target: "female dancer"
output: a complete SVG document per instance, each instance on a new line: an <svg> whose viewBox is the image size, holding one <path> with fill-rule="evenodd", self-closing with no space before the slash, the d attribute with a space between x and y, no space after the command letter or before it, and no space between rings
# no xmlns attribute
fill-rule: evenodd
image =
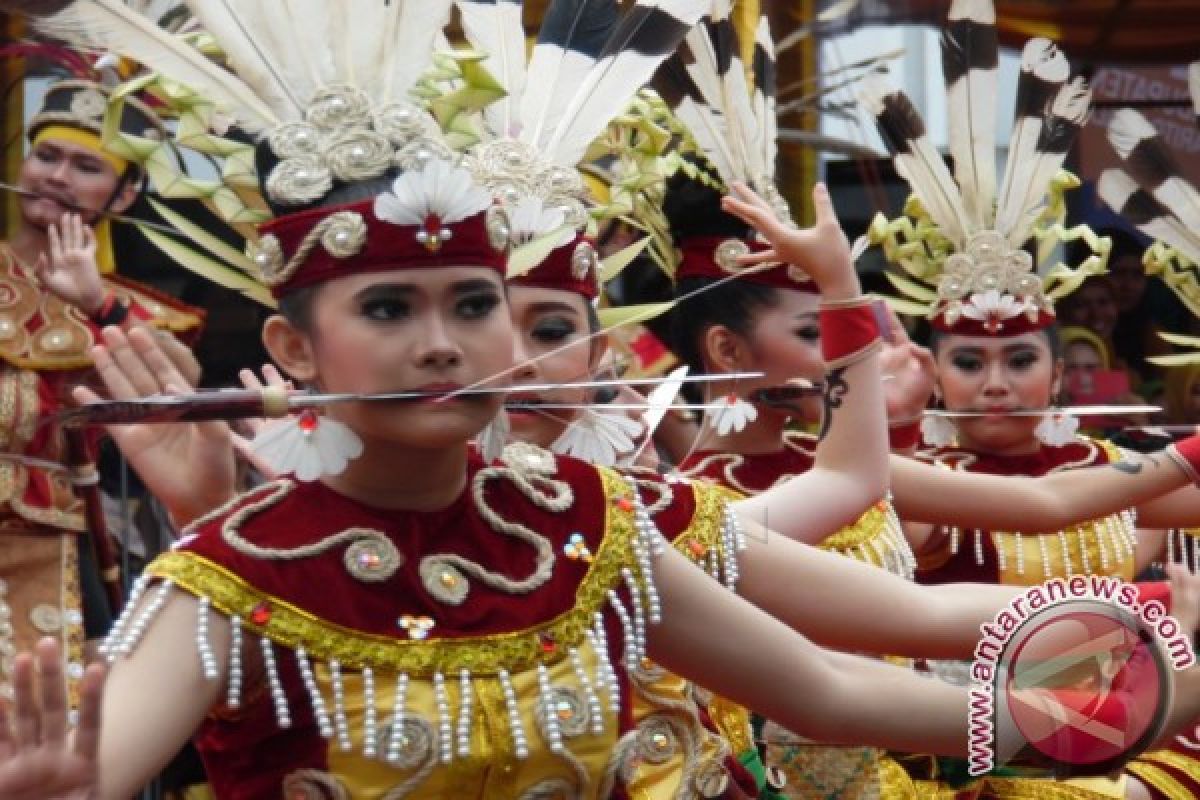
<svg viewBox="0 0 1200 800"><path fill-rule="evenodd" d="M690 527L698 550L716 552L720 575L752 603L734 596L659 542L637 492L617 474L520 446L490 466L471 456L467 443L499 410L499 396L458 392L512 370L512 333L501 282L500 226L487 225L491 199L462 168L441 161L425 127L395 133L403 143L312 196L319 166L336 165L346 140L378 143L358 126L394 122L363 90L329 80L306 109L306 123L272 130L261 146L265 189L282 212L265 230L259 261L285 311L263 330L272 357L294 377L333 392L428 391L429 399L397 404L349 403L297 425L298 447L333 433L342 457L362 447L344 470L308 484L285 478L260 487L198 522L178 549L155 563L115 633L99 751L99 795L118 798L134 791L196 726L221 796L320 795L576 793L604 797L614 782L666 791L720 789L720 766L695 760L698 727L665 706L636 718L626 699L645 656L812 736L962 754L966 735L966 693L882 665L820 650L751 603L838 649L962 656L973 647L976 628L1010 593L929 591L770 535L757 521L763 513L795 526L830 530L880 494L884 482L880 459L884 439L872 317L863 311L847 246L824 190L817 190L818 226L804 232L763 224L780 257L802 266L822 289L825 353L843 386L811 472L730 512L710 492L681 485L656 524L671 539ZM1178 715L1200 711L1200 671L1181 673ZM1160 490L1181 483L1184 467L1164 466ZM1191 444L1173 451L1191 469ZM407 165L399 178L388 173L396 160ZM317 140L319 158L302 150Z"/></svg>

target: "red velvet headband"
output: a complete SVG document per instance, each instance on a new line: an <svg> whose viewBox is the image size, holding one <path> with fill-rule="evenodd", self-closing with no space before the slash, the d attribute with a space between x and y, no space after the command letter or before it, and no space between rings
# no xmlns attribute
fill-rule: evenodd
<svg viewBox="0 0 1200 800"><path fill-rule="evenodd" d="M1024 313L1017 316L1005 319L992 318L988 320L980 320L960 315L953 324L947 322L945 312L936 314L930 321L931 327L942 332L966 336L985 337L1010 337L1046 329L1056 322L1056 316L1040 309L1035 319L1031 319L1029 315Z"/></svg>
<svg viewBox="0 0 1200 800"><path fill-rule="evenodd" d="M592 242L582 234L578 234L568 243L556 248L538 265L524 274L510 279L510 284L572 292L591 300L598 296L598 283L597 274L599 266L598 256Z"/></svg>
<svg viewBox="0 0 1200 800"><path fill-rule="evenodd" d="M680 241L681 259L676 271L676 279L695 277L720 279L736 273L742 273L744 269L736 265L734 260L738 254L760 252L767 249L766 245L757 241L726 237L690 237ZM798 268L789 264L781 264L771 268L744 272L743 280L776 288L818 293L817 285Z"/></svg>
<svg viewBox="0 0 1200 800"><path fill-rule="evenodd" d="M486 212L477 213L452 224L444 224L433 214L421 225L401 225L379 219L374 212L375 197L338 206L327 206L281 216L259 227L264 237L273 236L276 241L265 247L266 241L260 243L260 264L268 275L287 275L282 281L271 285L276 297L346 275L402 269L461 266L477 266L494 270L504 276L507 254L493 246L489 237ZM308 239L309 253L289 275L286 266L294 257ZM330 217L342 213L338 226L329 225ZM328 227L320 234L316 230L322 223ZM271 266L273 250L278 267Z"/></svg>

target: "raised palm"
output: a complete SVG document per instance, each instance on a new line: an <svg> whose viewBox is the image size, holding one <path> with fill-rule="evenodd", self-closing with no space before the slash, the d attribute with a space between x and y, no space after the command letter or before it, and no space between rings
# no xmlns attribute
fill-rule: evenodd
<svg viewBox="0 0 1200 800"><path fill-rule="evenodd" d="M235 494L236 469L231 430L222 421L195 423L113 425L107 431L149 490L163 502L177 524L183 524L224 503ZM184 370L194 363L186 349L172 339L161 338L149 328L137 327L127 334L116 328L106 328L103 332L104 344L93 349L93 362L110 398L116 400L134 400L153 395L180 393L191 389L198 375L198 367L186 376ZM82 404L101 401L101 396L86 387L77 387L74 392L75 399Z"/></svg>
<svg viewBox="0 0 1200 800"><path fill-rule="evenodd" d="M14 661L13 673L14 703L0 708L0 796L8 800L81 800L95 796L101 697L105 671L101 665L89 666L81 683L81 701L78 726L71 736L68 730L68 713L61 653L53 639L46 639L38 644L36 657L21 653Z"/></svg>

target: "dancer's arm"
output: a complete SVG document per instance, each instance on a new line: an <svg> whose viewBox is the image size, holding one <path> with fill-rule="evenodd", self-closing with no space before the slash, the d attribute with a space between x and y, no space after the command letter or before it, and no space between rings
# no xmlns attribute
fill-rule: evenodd
<svg viewBox="0 0 1200 800"><path fill-rule="evenodd" d="M882 388L879 379L878 350L861 353L844 363L838 363L837 356L848 355L840 343L848 338L834 313L827 317L822 314L822 347L833 360L826 376L824 419L812 469L781 486L738 503L735 507L744 520L776 528L805 541L816 542L858 518L866 508L881 498L886 490L888 440ZM780 260L800 267L820 286L824 307L862 301L861 290L851 257L849 245L839 225L827 188L819 184L812 192L817 221L813 228L800 230L781 224L765 201L743 186L735 186L735 194L725 198L724 208L754 226L772 246L771 250L743 258L746 267Z"/></svg>
<svg viewBox="0 0 1200 800"><path fill-rule="evenodd" d="M1176 527L1200 525L1200 490L1190 486L1189 475L1171 458L1162 452L1149 454L1126 453L1118 463L1047 474L1041 477L998 476L941 468L904 457L892 456L890 460L893 501L899 515L903 520L998 530L1035 531L1053 530L1136 506L1139 511L1139 523L1152 527L1163 527L1164 518L1170 514Z"/></svg>
<svg viewBox="0 0 1200 800"><path fill-rule="evenodd" d="M774 532L755 528L747 531L748 548L739 555L739 595L821 645L844 651L933 658L970 658L980 635L980 625L991 621L997 613L1023 590L1019 587L961 583L936 586L920 586L868 564L790 540Z"/></svg>
<svg viewBox="0 0 1200 800"><path fill-rule="evenodd" d="M814 577L813 570L792 578L770 573L752 556L741 570L747 598L764 607L764 611L723 590L673 550L657 562L656 573L664 620L646 630L650 656L667 668L775 720L799 734L824 742L863 744L899 750L957 756L967 756L968 691L880 662L860 661L847 670L845 656L828 653L784 624L797 616L796 594ZM889 575L841 557L821 554L842 564L865 571L831 587L832 575L816 600L824 615L841 616L844 625L871 625L870 616L884 617L897 628L912 627L927 610L911 596L883 603L863 578L870 574L881 576L880 584L909 585ZM1200 713L1200 668L1176 674L1176 701L1171 713L1172 726L1179 727ZM1191 606L1197 605L1195 576L1187 588L1173 593ZM774 593L752 590L762 579L783 579L783 585ZM899 632L891 637L899 643L907 637ZM803 547L776 536L790 548ZM854 593L866 590L870 597L861 599Z"/></svg>

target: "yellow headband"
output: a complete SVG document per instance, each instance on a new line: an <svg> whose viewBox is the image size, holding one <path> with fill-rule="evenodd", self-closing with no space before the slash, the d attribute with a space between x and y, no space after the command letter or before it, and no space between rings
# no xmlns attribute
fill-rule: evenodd
<svg viewBox="0 0 1200 800"><path fill-rule="evenodd" d="M119 176L123 175L130 163L103 148L100 136L92 132L77 128L63 125L48 125L37 132L31 141L34 146L47 139L66 141L87 148L110 164ZM101 217L93 226L97 242L96 263L101 274L112 274L115 270L115 259L113 253L111 222L108 217Z"/></svg>
<svg viewBox="0 0 1200 800"><path fill-rule="evenodd" d="M1102 338L1089 329L1078 326L1064 326L1059 329L1060 342L1064 352L1067 346L1076 343L1086 343L1095 349L1102 362L1102 368L1106 370L1111 369L1111 355L1108 346Z"/></svg>
<svg viewBox="0 0 1200 800"><path fill-rule="evenodd" d="M84 147L101 157L114 168L118 176L122 175L129 166L129 162L110 152L103 147L101 137L97 134L83 129L62 125L49 125L39 130L32 140L32 145L35 146L45 140L50 139L61 140Z"/></svg>

